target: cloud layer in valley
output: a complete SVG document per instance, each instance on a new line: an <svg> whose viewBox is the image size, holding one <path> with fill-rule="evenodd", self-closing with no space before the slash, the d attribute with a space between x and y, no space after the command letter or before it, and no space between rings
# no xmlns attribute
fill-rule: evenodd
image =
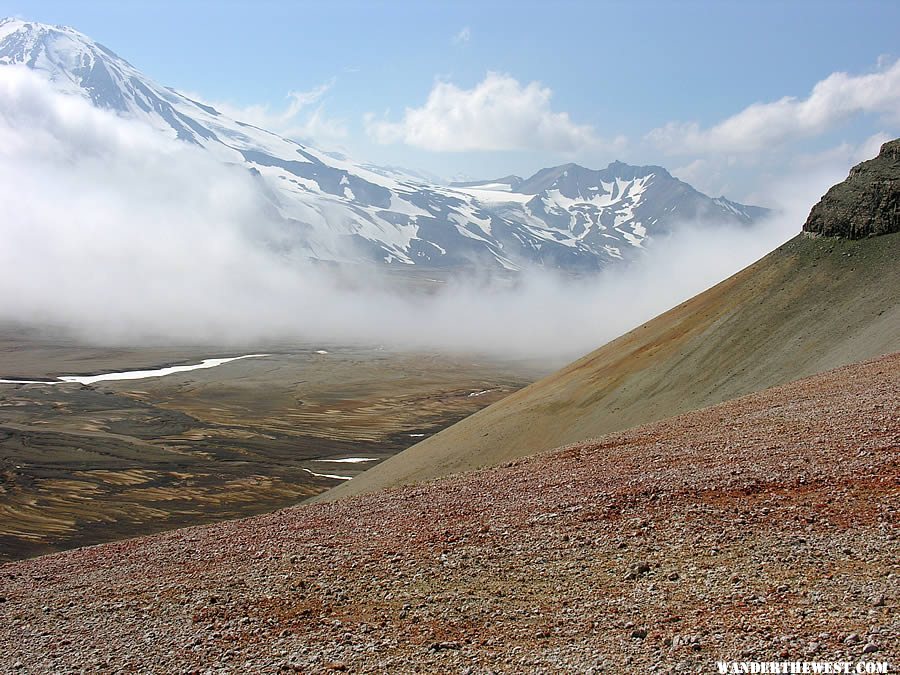
<svg viewBox="0 0 900 675"><path fill-rule="evenodd" d="M842 178L847 169L836 162L834 171L782 183L784 212L767 225L753 229L701 229L687 224L670 241L657 243L640 264L577 280L542 271L528 272L516 284L453 282L432 293L400 293L371 270L337 280L321 268L291 256L276 218L245 167L222 165L191 145L159 137L157 131L94 108L80 98L57 94L40 77L20 68L0 68L0 199L5 211L0 223L0 321L59 327L94 342L254 343L277 340L375 344L561 358L576 357L743 267L798 231L809 207L831 183Z"/></svg>

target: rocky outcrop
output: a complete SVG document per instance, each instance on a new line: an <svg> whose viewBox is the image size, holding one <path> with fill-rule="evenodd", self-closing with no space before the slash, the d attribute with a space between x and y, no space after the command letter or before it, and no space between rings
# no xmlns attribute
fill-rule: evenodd
<svg viewBox="0 0 900 675"><path fill-rule="evenodd" d="M900 138L883 144L877 157L854 167L845 181L832 187L812 210L803 228L804 232L814 235L857 239L900 231Z"/></svg>

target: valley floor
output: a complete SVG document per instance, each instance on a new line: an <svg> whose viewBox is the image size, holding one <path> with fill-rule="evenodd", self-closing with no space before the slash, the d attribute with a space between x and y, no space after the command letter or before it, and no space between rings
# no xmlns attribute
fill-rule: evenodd
<svg viewBox="0 0 900 675"><path fill-rule="evenodd" d="M359 672L715 672L715 660L863 660L897 662L900 652L898 613L900 474L900 353L820 375L682 416L478 472L332 503L301 506L245 520L198 527L0 566L0 640L5 653L0 669L30 672L71 669L161 672L318 672L327 670Z"/></svg>
<svg viewBox="0 0 900 675"><path fill-rule="evenodd" d="M119 349L85 347L62 339L0 331L0 377L30 378L150 368L171 364L195 364L206 358L264 351L270 355L157 378L76 384L0 384L0 562L184 526L258 514L296 504L335 485L528 383L542 372L531 365L474 358L332 346L267 345L265 349L222 351L222 347ZM357 462L334 461L349 458L368 460Z"/></svg>

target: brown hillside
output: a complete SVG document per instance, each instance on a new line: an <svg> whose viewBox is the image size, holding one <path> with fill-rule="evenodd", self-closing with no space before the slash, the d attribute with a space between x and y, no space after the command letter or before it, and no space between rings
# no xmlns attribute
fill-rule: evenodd
<svg viewBox="0 0 900 675"><path fill-rule="evenodd" d="M316 499L332 499L492 465L540 451L676 415L839 366L900 349L900 233L855 241L799 236L736 275L549 376L408 449Z"/></svg>
<svg viewBox="0 0 900 675"><path fill-rule="evenodd" d="M251 519L181 530L0 566L0 670L8 672L526 672L716 672L715 660L890 661L900 657L896 618L898 565L900 353L679 417L488 470L328 504L302 506Z"/></svg>

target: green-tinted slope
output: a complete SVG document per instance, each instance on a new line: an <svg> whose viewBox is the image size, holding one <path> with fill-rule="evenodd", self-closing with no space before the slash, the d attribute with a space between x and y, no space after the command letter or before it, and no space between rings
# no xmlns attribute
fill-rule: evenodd
<svg viewBox="0 0 900 675"><path fill-rule="evenodd" d="M572 442L676 415L852 362L900 350L900 233L859 240L797 237L738 274L595 351L554 374L518 392L397 455L319 498L332 499L494 464Z"/></svg>

